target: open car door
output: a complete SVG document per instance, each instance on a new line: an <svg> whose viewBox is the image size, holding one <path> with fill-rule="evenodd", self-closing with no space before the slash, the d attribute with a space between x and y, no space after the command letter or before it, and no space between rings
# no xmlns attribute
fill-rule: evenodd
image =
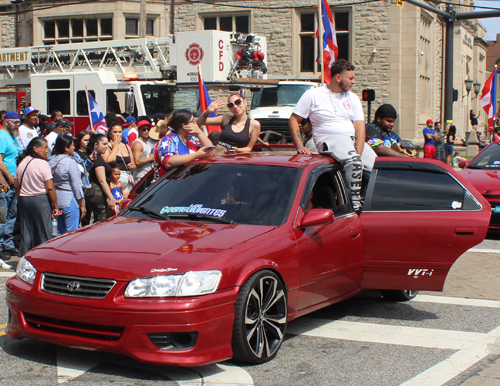
<svg viewBox="0 0 500 386"><path fill-rule="evenodd" d="M475 188L448 166L441 162L432 160L389 158L377 158L367 189L363 210L360 216L363 232L365 261L361 288L372 289L405 290L428 290L441 291L448 272L452 265L465 251L479 243L485 238L491 214L490 206Z"/></svg>

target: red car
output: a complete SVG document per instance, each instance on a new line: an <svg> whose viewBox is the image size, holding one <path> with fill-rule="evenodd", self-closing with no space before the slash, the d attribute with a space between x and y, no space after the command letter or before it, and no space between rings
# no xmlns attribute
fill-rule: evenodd
<svg viewBox="0 0 500 386"><path fill-rule="evenodd" d="M500 230L500 142L496 142L489 145L478 154L460 173L463 177L470 181L475 188L484 196L489 203L492 212L490 224L490 230L496 231Z"/></svg>
<svg viewBox="0 0 500 386"><path fill-rule="evenodd" d="M432 160L379 158L367 187L363 211L359 216L353 210L339 166L329 157L296 155L277 152L273 154L260 153L214 157L177 168L146 189L118 216L56 238L32 250L21 259L15 276L7 282L8 325L6 331L11 338L27 337L68 347L124 354L143 362L190 366L207 364L231 358L248 363L262 363L275 357L283 342L288 321L371 289L382 289L385 296L402 300L413 298L418 290L442 290L449 269L461 254L484 239L490 218L489 204L468 182L443 163Z"/></svg>

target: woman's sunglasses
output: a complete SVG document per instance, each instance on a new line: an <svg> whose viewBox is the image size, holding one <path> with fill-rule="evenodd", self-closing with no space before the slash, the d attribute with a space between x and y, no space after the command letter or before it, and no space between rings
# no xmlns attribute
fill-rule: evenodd
<svg viewBox="0 0 500 386"><path fill-rule="evenodd" d="M230 109L234 108L235 105L239 106L240 104L241 106L242 100L241 98L238 99L234 100L234 102L231 102L227 104L227 107Z"/></svg>

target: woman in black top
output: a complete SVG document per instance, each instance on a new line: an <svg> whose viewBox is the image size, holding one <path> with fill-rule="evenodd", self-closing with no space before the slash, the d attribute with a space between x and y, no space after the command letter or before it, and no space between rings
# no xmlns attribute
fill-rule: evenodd
<svg viewBox="0 0 500 386"><path fill-rule="evenodd" d="M132 173L136 168L135 160L132 156L132 151L130 146L123 143L122 140L122 134L123 130L120 121L115 121L109 124L108 138L110 145L102 157L107 162L116 161L120 168L121 172L120 181L122 184L122 189L123 197L127 198L129 193L133 186L133 180Z"/></svg>
<svg viewBox="0 0 500 386"><path fill-rule="evenodd" d="M451 125L448 132L446 137L445 150L446 160L448 165L452 167L452 163L454 144L456 141L456 127L453 125Z"/></svg>
<svg viewBox="0 0 500 386"><path fill-rule="evenodd" d="M476 115L474 111L474 110L471 109L470 112L470 118L471 124L474 130L477 130L478 123L478 119L480 115L480 112Z"/></svg>
<svg viewBox="0 0 500 386"><path fill-rule="evenodd" d="M199 126L205 125L217 125L222 126L222 133L215 151L216 156L230 151L234 151L240 153L247 152L251 152L260 134L261 128L260 124L257 120L249 119L246 110L247 103L241 94L236 93L229 96L227 106L233 115L224 114L210 119L209 115L224 107L224 102L220 101L216 101L208 106L208 107L200 116L197 122Z"/></svg>
<svg viewBox="0 0 500 386"><path fill-rule="evenodd" d="M93 167L89 172L89 180L92 187L85 189L85 200L87 212L86 216L82 221L82 225L89 225L91 213L94 213L94 222L100 221L109 217L109 212L108 208L113 209L116 202L111 193L109 185L112 169L104 160L102 156L108 147L108 138L101 134L93 134L90 138L87 150L90 159L95 159Z"/></svg>

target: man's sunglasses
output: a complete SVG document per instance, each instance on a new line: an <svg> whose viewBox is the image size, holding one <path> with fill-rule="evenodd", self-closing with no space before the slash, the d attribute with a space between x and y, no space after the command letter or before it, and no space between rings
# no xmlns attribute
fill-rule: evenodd
<svg viewBox="0 0 500 386"><path fill-rule="evenodd" d="M149 127L141 127L140 130L143 131L150 131L151 128Z"/></svg>
<svg viewBox="0 0 500 386"><path fill-rule="evenodd" d="M240 104L241 106L242 100L241 98L238 99L234 100L234 102L231 102L227 104L227 107L230 109L234 108L235 105L239 106Z"/></svg>

